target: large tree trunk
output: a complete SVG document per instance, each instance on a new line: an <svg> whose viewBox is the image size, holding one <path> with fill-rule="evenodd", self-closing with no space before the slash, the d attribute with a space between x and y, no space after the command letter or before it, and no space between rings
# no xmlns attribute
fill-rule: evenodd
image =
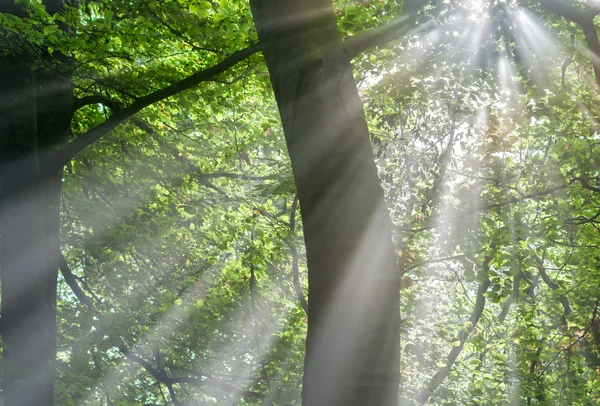
<svg viewBox="0 0 600 406"><path fill-rule="evenodd" d="M399 359L399 275L396 271L394 250L391 238L391 222L384 201L371 149L365 117L348 58L344 54L331 0L253 0L251 4L256 26L268 67L282 120L302 211L309 275L307 353L302 397L304 406L324 405L393 405L398 403Z"/></svg>
<svg viewBox="0 0 600 406"><path fill-rule="evenodd" d="M51 159L51 148L64 141L69 129L72 104L72 93L69 81L63 78L64 72L45 73L40 70L32 72L26 56L4 58L0 81L1 106L0 131L0 243L0 279L2 292L0 329L3 351L3 376L1 388L4 405L53 405L54 387L54 362L56 354L56 287L59 249L59 209L62 181L61 173L40 174L40 156Z"/></svg>
<svg viewBox="0 0 600 406"><path fill-rule="evenodd" d="M56 334L55 305L49 296L47 285L52 279L46 261L48 255L44 229L44 191L33 181L39 178L39 156L35 76L24 56L4 59L0 85L2 97L2 118L0 140L2 147L2 188L0 212L0 276L2 295L0 327L3 349L3 369L2 394L5 405L48 405L53 403L52 364L54 359Z"/></svg>

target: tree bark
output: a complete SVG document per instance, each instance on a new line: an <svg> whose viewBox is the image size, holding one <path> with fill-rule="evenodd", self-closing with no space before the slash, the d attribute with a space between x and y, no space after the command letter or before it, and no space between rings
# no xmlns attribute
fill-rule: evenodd
<svg viewBox="0 0 600 406"><path fill-rule="evenodd" d="M40 173L40 157L44 154L51 157L53 148L65 141L69 131L72 106L72 92L66 71L45 72L41 69L33 72L26 54L16 57L7 57L2 60L0 87L2 116L0 120L0 230L0 277L2 292L0 328L3 350L3 362L2 397L5 405L53 405L54 389L54 362L56 355L56 291L59 250L59 209L62 181L62 172Z"/></svg>
<svg viewBox="0 0 600 406"><path fill-rule="evenodd" d="M302 398L304 406L323 405L395 405L398 401L399 362L399 275L396 270L390 220L375 166L362 104L352 74L349 55L345 51L330 0L255 0L250 3L281 117L301 205L309 275L307 348Z"/></svg>
<svg viewBox="0 0 600 406"><path fill-rule="evenodd" d="M55 350L55 308L48 295L46 283L50 279L46 262L43 209L44 201L43 190L28 181L35 178L39 171L36 93L35 76L24 56L5 59L0 82L3 115L1 126L0 142L2 146L2 190L0 212L0 276L2 291L0 330L3 348L3 367L2 394L5 405L32 405L53 404L52 366Z"/></svg>
<svg viewBox="0 0 600 406"><path fill-rule="evenodd" d="M600 7L595 3L582 5L571 2L564 2L560 0L537 0L542 7L555 14L559 15L568 20L579 25L582 29L588 46L590 62L592 63L596 83L600 88L600 43L594 22L595 17L600 13Z"/></svg>

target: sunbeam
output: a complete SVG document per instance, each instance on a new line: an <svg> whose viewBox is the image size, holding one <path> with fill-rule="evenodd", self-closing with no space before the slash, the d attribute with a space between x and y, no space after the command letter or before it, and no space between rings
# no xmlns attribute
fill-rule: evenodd
<svg viewBox="0 0 600 406"><path fill-rule="evenodd" d="M291 406L504 405L558 405L600 404L600 276L597 271L600 248L600 46L597 23L600 0L410 0L94 1L39 0L0 2L0 335L2 344L0 405L287 405Z"/></svg>

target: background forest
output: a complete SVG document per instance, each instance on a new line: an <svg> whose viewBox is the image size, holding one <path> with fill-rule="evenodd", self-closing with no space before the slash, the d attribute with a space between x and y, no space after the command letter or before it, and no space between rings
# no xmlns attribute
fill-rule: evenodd
<svg viewBox="0 0 600 406"><path fill-rule="evenodd" d="M55 358L46 337L57 337L52 390L56 405L300 405L303 382L309 287L302 213L280 116L272 84L255 25L261 1L189 0L97 0L61 1L0 1L0 157L2 318L0 328L5 349L25 343L24 351L4 352L3 404L52 404L52 400L18 403L9 394L27 379L13 368ZM364 109L370 142L389 214L400 288L400 404L471 405L600 405L600 126L600 50L595 21L600 5L596 0L446 0L442 1L310 0L306 4L327 4L333 9L341 36L358 49L351 55L353 72ZM356 297L343 305L359 309L373 298ZM39 233L42 244L31 243L31 230Z"/></svg>

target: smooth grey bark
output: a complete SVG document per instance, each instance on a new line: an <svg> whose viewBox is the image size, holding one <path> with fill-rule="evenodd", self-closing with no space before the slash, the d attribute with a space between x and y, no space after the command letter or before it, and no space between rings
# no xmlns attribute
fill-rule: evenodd
<svg viewBox="0 0 600 406"><path fill-rule="evenodd" d="M255 0L250 3L281 117L300 201L307 255L309 284L308 299L308 333L302 399L305 406L322 405L396 405L398 401L399 359L399 279L391 233L391 221L386 208L375 165L362 104L356 86L348 53L338 29L331 0Z"/></svg>

